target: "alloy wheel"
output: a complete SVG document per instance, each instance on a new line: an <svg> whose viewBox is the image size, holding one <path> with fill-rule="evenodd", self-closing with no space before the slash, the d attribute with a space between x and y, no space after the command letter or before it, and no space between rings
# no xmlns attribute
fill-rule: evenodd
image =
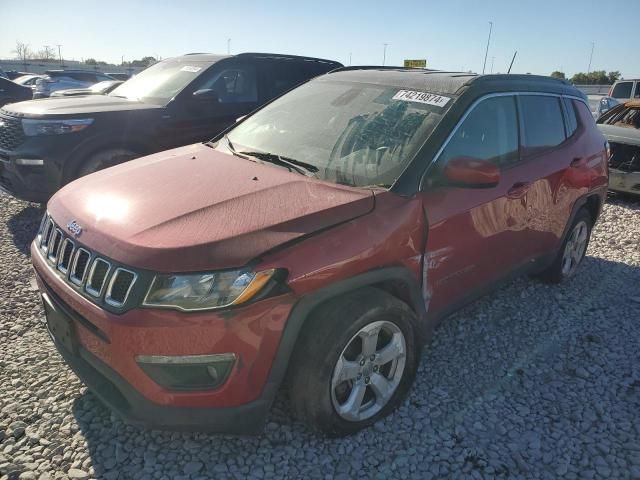
<svg viewBox="0 0 640 480"><path fill-rule="evenodd" d="M406 363L407 349L404 335L396 324L386 321L376 321L361 328L349 341L336 362L331 381L331 397L334 409L341 418L354 422L366 420L379 412L390 400L400 384Z"/></svg>
<svg viewBox="0 0 640 480"><path fill-rule="evenodd" d="M562 262L562 275L565 277L571 277L575 272L584 255L588 239L588 227L585 221L581 220L574 227L565 246Z"/></svg>

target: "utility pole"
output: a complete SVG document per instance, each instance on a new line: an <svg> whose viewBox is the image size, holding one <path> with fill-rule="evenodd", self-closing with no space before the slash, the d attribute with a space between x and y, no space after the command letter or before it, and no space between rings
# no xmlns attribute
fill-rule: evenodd
<svg viewBox="0 0 640 480"><path fill-rule="evenodd" d="M227 54L230 55L230 48L231 38L228 38L227 41Z"/></svg>
<svg viewBox="0 0 640 480"><path fill-rule="evenodd" d="M492 56L492 60L490 73L493 74L494 65L495 57L496 56Z"/></svg>
<svg viewBox="0 0 640 480"><path fill-rule="evenodd" d="M64 65L61 53L61 44L57 44L59 56L60 62L60 67L63 68L64 66Z"/></svg>
<svg viewBox="0 0 640 480"><path fill-rule="evenodd" d="M493 22L489 20L490 28L487 44L484 61L482 73L483 75L485 72L486 64L491 37L492 31Z"/></svg>
<svg viewBox="0 0 640 480"><path fill-rule="evenodd" d="M44 60L47 61L49 60L50 48L50 46L48 45L44 45Z"/></svg>
<svg viewBox="0 0 640 480"><path fill-rule="evenodd" d="M384 43L383 46L383 60L382 65L384 66L386 62L386 51L388 44L389 43Z"/></svg>
<svg viewBox="0 0 640 480"><path fill-rule="evenodd" d="M352 52L350 52L349 55L349 66L353 65L352 64Z"/></svg>
<svg viewBox="0 0 640 480"><path fill-rule="evenodd" d="M588 68L587 70L587 74L591 73L590 72L592 61L593 54L594 50L595 43L593 42L592 41L592 46L590 55Z"/></svg>

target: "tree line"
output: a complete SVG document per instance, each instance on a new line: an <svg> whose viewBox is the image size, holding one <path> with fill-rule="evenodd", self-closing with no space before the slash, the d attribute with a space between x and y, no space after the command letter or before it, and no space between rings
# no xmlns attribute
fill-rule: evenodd
<svg viewBox="0 0 640 480"><path fill-rule="evenodd" d="M575 74L569 79L571 83L578 85L605 85L612 84L621 78L621 73L618 71L607 72L603 70L597 70L588 73L580 72ZM555 78L566 79L565 73L560 71L553 71L550 76Z"/></svg>
<svg viewBox="0 0 640 480"><path fill-rule="evenodd" d="M41 49L36 51L31 49L29 45L18 40L12 53L16 54L16 58L26 63L27 60L44 61L53 61L57 59L56 51L51 46L45 46ZM145 56L138 60L126 61L121 61L121 66L140 67L145 68L152 65L158 61L154 56ZM108 65L107 62L93 58L88 58L83 61L88 65L99 66Z"/></svg>

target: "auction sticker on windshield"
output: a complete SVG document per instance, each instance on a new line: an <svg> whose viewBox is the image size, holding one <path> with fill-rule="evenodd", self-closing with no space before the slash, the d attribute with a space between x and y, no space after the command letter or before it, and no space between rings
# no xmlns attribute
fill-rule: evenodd
<svg viewBox="0 0 640 480"><path fill-rule="evenodd" d="M451 98L424 92L405 90L399 90L392 98L393 100L397 100L421 103L440 107L444 107Z"/></svg>

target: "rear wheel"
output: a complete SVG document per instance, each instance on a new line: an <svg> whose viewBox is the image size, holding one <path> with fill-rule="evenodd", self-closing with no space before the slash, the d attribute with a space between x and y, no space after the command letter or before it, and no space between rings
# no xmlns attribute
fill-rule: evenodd
<svg viewBox="0 0 640 480"><path fill-rule="evenodd" d="M348 435L372 424L395 409L405 396L414 379L419 359L420 346L417 339L415 315L406 304L385 292L372 288L366 288L339 298L321 306L305 324L305 330L293 356L289 385L292 408L297 418L313 429L335 436Z"/></svg>
<svg viewBox="0 0 640 480"><path fill-rule="evenodd" d="M78 178L115 165L134 159L139 155L132 151L127 149L117 148L112 149L106 149L93 154L83 163L79 166L76 177Z"/></svg>
<svg viewBox="0 0 640 480"><path fill-rule="evenodd" d="M540 274L541 279L549 283L559 283L568 278L572 277L576 272L585 255L590 238L592 226L592 222L590 214L582 208L577 214L569 230L561 248L556 257L553 264L546 270Z"/></svg>

